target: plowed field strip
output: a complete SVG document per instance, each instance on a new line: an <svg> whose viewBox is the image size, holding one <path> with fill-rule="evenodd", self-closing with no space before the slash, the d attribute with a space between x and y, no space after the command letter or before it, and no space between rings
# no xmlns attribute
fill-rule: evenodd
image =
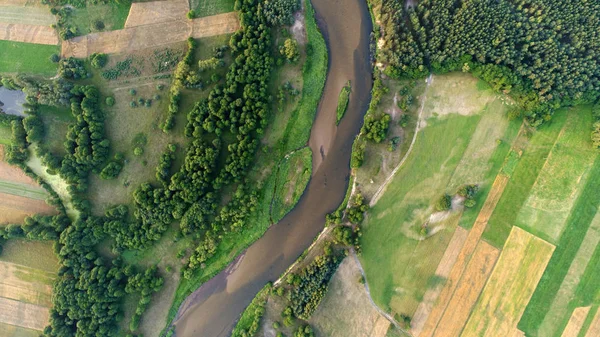
<svg viewBox="0 0 600 337"><path fill-rule="evenodd" d="M0 40L4 40L48 45L57 45L59 42L58 36L55 30L49 26L33 25L14 23L4 23L0 22Z"/></svg>
<svg viewBox="0 0 600 337"><path fill-rule="evenodd" d="M473 256L470 261L455 292L454 293L446 310L435 331L434 336L444 337L459 336L487 280L491 273L500 253L499 250L483 241L480 241Z"/></svg>
<svg viewBox="0 0 600 337"><path fill-rule="evenodd" d="M591 325L590 326L585 336L586 337L595 337L600 336L600 310L598 310L595 315Z"/></svg>

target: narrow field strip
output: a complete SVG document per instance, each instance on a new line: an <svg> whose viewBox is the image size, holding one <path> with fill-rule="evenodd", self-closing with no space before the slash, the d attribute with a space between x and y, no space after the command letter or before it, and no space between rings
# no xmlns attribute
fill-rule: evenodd
<svg viewBox="0 0 600 337"><path fill-rule="evenodd" d="M30 185L8 181L0 179L0 192L13 195L24 197L37 200L45 200L48 194L43 188L39 187L35 187Z"/></svg>
<svg viewBox="0 0 600 337"><path fill-rule="evenodd" d="M5 23L15 23L46 26L49 26L56 22L56 17L50 13L49 7L37 7L15 6L6 6L0 3L0 22Z"/></svg>
<svg viewBox="0 0 600 337"><path fill-rule="evenodd" d="M547 313L538 331L541 336L553 336L560 327L564 317L568 311L568 306L570 301L575 293L577 287L600 240L600 214L597 214L588 230L585 234L583 241L564 278L551 306L547 309Z"/></svg>
<svg viewBox="0 0 600 337"><path fill-rule="evenodd" d="M0 40L38 44L49 45L57 45L59 42L58 36L55 30L49 26L34 25L15 23L6 23L0 22Z"/></svg>
<svg viewBox="0 0 600 337"><path fill-rule="evenodd" d="M595 315L591 324L586 334L585 333L585 337L595 337L600 336L600 310L598 310Z"/></svg>
<svg viewBox="0 0 600 337"><path fill-rule="evenodd" d="M40 337L40 332L35 330L23 328L17 326L0 323L0 336L7 337Z"/></svg>
<svg viewBox="0 0 600 337"><path fill-rule="evenodd" d="M445 251L443 256L435 272L435 277L442 279L447 279L468 236L468 231L461 227L457 227L451 240ZM443 288L443 284L440 284L435 287L429 288L425 294L423 299L419 305L411 321L411 333L417 336L419 336L426 322L427 318L432 310L439 295Z"/></svg>
<svg viewBox="0 0 600 337"><path fill-rule="evenodd" d="M2 261L0 261L0 279L3 284L5 284L21 288L32 289L45 294L52 295L52 285L56 276L56 274L11 263Z"/></svg>
<svg viewBox="0 0 600 337"><path fill-rule="evenodd" d="M561 337L577 337L589 312L592 307L580 307L575 309L572 314L566 327L563 331Z"/></svg>
<svg viewBox="0 0 600 337"><path fill-rule="evenodd" d="M0 279L0 297L11 299L27 303L34 304L46 307L50 307L52 304L51 298L52 294L45 291L40 291L38 287L33 287L30 285L19 286L3 283Z"/></svg>
<svg viewBox="0 0 600 337"><path fill-rule="evenodd" d="M486 227L489 218L501 197L509 179L504 174L499 174L496 179L488 196L473 227L470 231L461 251L447 279L443 288L438 297L436 304L431 311L423 328L419 336L426 337L433 336L437 326L444 314L460 281L475 250Z"/></svg>
<svg viewBox="0 0 600 337"><path fill-rule="evenodd" d="M9 214L13 210L26 215L41 214L49 215L57 213L55 209L42 200L37 200L15 195L0 192L0 209L5 209L10 211L8 213L4 212L0 212L0 223L6 223L15 218L15 214Z"/></svg>
<svg viewBox="0 0 600 337"><path fill-rule="evenodd" d="M498 261L463 331L462 336L506 336L513 333L520 318L535 289L554 250L554 246L517 227L513 227L511 232Z"/></svg>
<svg viewBox="0 0 600 337"><path fill-rule="evenodd" d="M479 243L451 299L434 333L434 336L444 337L459 336L486 282L492 271L500 253L498 249L490 245L484 241L479 241Z"/></svg>
<svg viewBox="0 0 600 337"><path fill-rule="evenodd" d="M0 298L0 323L8 324L35 330L43 330L49 322L49 308L43 307L37 305L26 303L4 298Z"/></svg>
<svg viewBox="0 0 600 337"><path fill-rule="evenodd" d="M172 21L133 27L106 32L94 33L63 41L62 46L62 57L72 57L85 58L91 54L98 52L110 54L131 52L166 45L185 40L189 37L198 38L227 34L237 31L240 26L237 13L233 12L186 21Z"/></svg>

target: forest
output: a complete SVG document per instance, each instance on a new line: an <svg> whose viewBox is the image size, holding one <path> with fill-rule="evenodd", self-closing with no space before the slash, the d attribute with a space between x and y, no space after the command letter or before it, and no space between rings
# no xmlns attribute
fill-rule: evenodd
<svg viewBox="0 0 600 337"><path fill-rule="evenodd" d="M459 70L469 71L492 85L496 90L508 93L520 104L527 118L536 126L551 118L554 111L560 107L595 101L599 98L600 74L600 18L597 14L600 10L600 3L594 1L562 0L492 0L476 1L454 0L422 0L414 7L405 8L402 0L387 0L382 3L381 13L384 45L377 58L386 65L385 73L396 78L424 78L429 72L442 73Z"/></svg>

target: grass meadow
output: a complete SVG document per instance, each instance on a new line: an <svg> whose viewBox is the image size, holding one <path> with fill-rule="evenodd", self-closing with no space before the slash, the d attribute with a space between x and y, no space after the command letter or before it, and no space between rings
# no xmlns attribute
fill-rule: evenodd
<svg viewBox="0 0 600 337"><path fill-rule="evenodd" d="M51 54L60 54L60 46L34 44L0 40L0 73L22 73L46 76L51 76L55 74L57 70L57 64L50 61Z"/></svg>
<svg viewBox="0 0 600 337"><path fill-rule="evenodd" d="M471 101L473 105L464 108L468 115L445 112L449 105L460 107L452 99L455 95L457 81L466 81L470 84L464 90L477 90L476 81L467 81L461 73L455 78L450 75L435 78L425 106L429 117L424 128L419 131L413 150L378 202L371 210L363 225L362 245L363 249L362 259L374 300L386 310L412 315L430 284L435 281L435 270L459 222L466 227L471 227L496 175L499 171L519 130L520 122L507 120L505 116L506 106L501 97L496 97L491 91L477 92L480 99ZM457 208L440 221L429 225L434 233L422 241L419 230L433 212L433 204L444 193L454 194L457 188L464 184L478 184L482 187L476 207L465 211L465 219L461 218L462 212Z"/></svg>
<svg viewBox="0 0 600 337"><path fill-rule="evenodd" d="M233 11L234 9L235 0L190 0L190 8L195 10L196 14L196 17L202 17L214 15Z"/></svg>
<svg viewBox="0 0 600 337"><path fill-rule="evenodd" d="M312 152L309 147L305 147L286 157L280 162L277 174L277 184L272 204L271 216L274 223L277 222L287 214L299 200L305 189L311 176L312 170Z"/></svg>
<svg viewBox="0 0 600 337"><path fill-rule="evenodd" d="M77 27L79 35L85 35L97 31L93 24L97 21L102 21L106 27L101 31L107 31L121 29L124 27L131 5L130 3L119 3L115 1L104 4L91 4L83 8L73 8L72 12L67 18L67 22L76 27Z"/></svg>

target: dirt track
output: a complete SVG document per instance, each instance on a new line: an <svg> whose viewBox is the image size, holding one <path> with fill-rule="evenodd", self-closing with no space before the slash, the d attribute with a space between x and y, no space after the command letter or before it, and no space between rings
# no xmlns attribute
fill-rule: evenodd
<svg viewBox="0 0 600 337"><path fill-rule="evenodd" d="M232 33L240 28L237 13L233 12L185 21L172 21L133 27L107 32L95 33L62 42L62 57L74 56L80 58L84 58L95 52L99 52L111 54L118 53L124 53L162 46L185 40L189 37L198 38Z"/></svg>
<svg viewBox="0 0 600 337"><path fill-rule="evenodd" d="M57 45L59 42L58 36L55 30L49 26L5 23L0 22L0 40L6 40L10 41L31 43L49 45Z"/></svg>

